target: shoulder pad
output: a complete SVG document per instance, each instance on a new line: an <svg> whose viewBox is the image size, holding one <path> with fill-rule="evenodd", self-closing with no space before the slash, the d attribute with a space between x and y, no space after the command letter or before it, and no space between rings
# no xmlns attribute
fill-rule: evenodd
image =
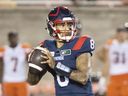
<svg viewBox="0 0 128 96"><path fill-rule="evenodd" d="M87 36L81 36L83 37L79 37L77 41L72 50L74 50L79 51L84 53L85 52L90 52L94 50L95 48L95 44L94 40Z"/></svg>
<svg viewBox="0 0 128 96"><path fill-rule="evenodd" d="M50 47L53 43L54 40L45 40L41 42L39 46L42 47Z"/></svg>
<svg viewBox="0 0 128 96"><path fill-rule="evenodd" d="M46 44L47 40L43 40L45 41L41 41L39 44L40 47L44 47Z"/></svg>

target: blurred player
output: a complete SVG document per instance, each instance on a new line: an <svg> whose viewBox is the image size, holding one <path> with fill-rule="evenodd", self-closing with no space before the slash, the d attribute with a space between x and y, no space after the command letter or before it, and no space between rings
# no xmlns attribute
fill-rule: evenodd
<svg viewBox="0 0 128 96"><path fill-rule="evenodd" d="M128 29L125 25L125 27L119 28L117 30L115 37L107 41L107 42L104 46L98 53L99 54L97 54L100 60L104 62L105 66L104 65L104 70L103 70L106 75L108 71L109 79L107 92L107 96L128 96L128 39L127 41L128 33Z"/></svg>
<svg viewBox="0 0 128 96"><path fill-rule="evenodd" d="M1 75L3 75L2 78L2 83L3 95L6 96L28 96L28 93L26 79L26 55L29 51L30 50L30 46L27 44L20 44L18 43L19 39L18 37L18 33L13 32L9 32L11 33L8 33L8 37L9 45L3 46L5 47L0 48L0 56L1 60L0 65L2 70L1 71Z"/></svg>
<svg viewBox="0 0 128 96"><path fill-rule="evenodd" d="M73 13L68 9L64 7L57 7L53 9L52 9L48 15L48 17L47 24L50 36L54 37L56 39L52 40L46 40L39 46L46 48L46 50L43 54L47 55L42 57L48 60L42 62L42 64L46 63L49 65L49 69L48 70L54 77L55 84L56 96L93 96L90 78L89 76L90 62L90 57L92 56L92 52L94 49L94 40L87 36L77 37L76 36L76 20ZM28 80L30 84L34 84L38 83L42 76L42 74L31 74L33 73L29 71L29 73ZM30 67L31 68L32 67L38 70L39 66L35 65L37 66L31 64Z"/></svg>

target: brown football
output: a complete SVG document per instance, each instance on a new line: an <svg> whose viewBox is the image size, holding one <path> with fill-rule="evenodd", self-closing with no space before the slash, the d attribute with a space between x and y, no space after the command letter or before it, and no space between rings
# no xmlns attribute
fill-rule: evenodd
<svg viewBox="0 0 128 96"><path fill-rule="evenodd" d="M29 67L29 71L32 73L36 74L44 71L44 72L47 71L48 64L41 64L41 62L47 60L42 57L42 56L46 54L43 54L43 50L42 52L43 48L42 47L38 47L36 48L31 52L30 53L28 59Z"/></svg>

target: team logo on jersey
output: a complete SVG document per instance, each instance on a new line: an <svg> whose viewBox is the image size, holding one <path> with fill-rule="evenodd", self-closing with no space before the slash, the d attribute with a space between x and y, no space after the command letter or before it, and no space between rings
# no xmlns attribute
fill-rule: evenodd
<svg viewBox="0 0 128 96"><path fill-rule="evenodd" d="M67 49L65 50L61 50L60 54L63 56L71 55L71 49Z"/></svg>

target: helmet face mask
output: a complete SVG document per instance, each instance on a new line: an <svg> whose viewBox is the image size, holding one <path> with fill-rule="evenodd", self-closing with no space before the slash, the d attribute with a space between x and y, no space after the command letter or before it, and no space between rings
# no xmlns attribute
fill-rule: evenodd
<svg viewBox="0 0 128 96"><path fill-rule="evenodd" d="M56 28L57 35L60 40L64 40L68 41L72 39L73 38L75 34L74 35L76 27L75 24L75 23L72 19L72 21L64 21L56 23L55 24L55 30Z"/></svg>
<svg viewBox="0 0 128 96"><path fill-rule="evenodd" d="M69 41L75 37L76 33L76 23L75 18L71 11L64 7L56 7L58 8L53 8L55 9L51 11L48 16L47 25L50 36L51 36L61 41L63 41L63 40L68 42Z"/></svg>

